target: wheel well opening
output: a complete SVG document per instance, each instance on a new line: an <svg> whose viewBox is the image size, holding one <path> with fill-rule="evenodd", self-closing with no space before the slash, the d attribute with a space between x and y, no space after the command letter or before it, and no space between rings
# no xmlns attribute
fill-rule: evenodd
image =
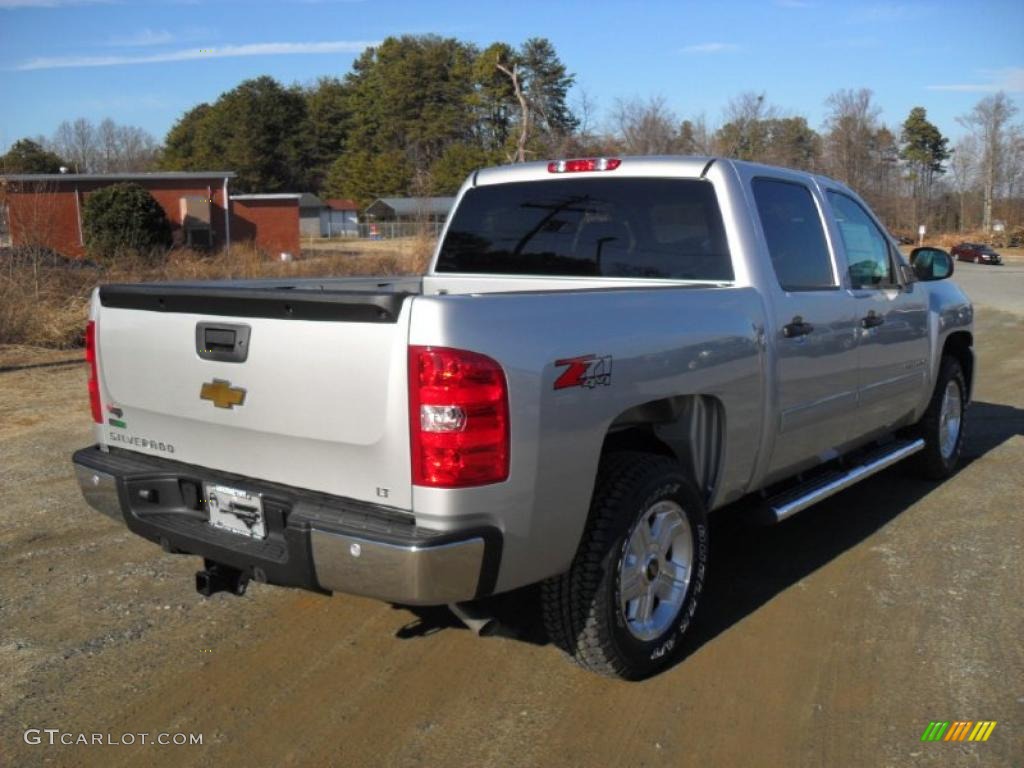
<svg viewBox="0 0 1024 768"><path fill-rule="evenodd" d="M714 397L702 395L683 395L647 402L629 409L617 417L610 426L603 443L602 454L620 451L641 451L669 457L678 461L707 502L712 497L718 478L724 428L724 411L720 401Z"/></svg>
<svg viewBox="0 0 1024 768"><path fill-rule="evenodd" d="M677 458L669 446L656 435L652 424L644 424L611 431L606 435L602 449L602 454L614 452L633 451L644 452L673 458Z"/></svg>
<svg viewBox="0 0 1024 768"><path fill-rule="evenodd" d="M943 349L943 356L950 355L957 359L964 373L969 397L973 391L974 358L971 350L973 343L972 334L966 331L958 331L953 333L946 339Z"/></svg>

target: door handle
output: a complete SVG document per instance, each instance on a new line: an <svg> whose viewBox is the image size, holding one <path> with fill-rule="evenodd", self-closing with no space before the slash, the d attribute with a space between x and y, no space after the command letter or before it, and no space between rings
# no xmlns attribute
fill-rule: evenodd
<svg viewBox="0 0 1024 768"><path fill-rule="evenodd" d="M803 321L802 317L798 315L791 322L783 327L783 335L787 338L794 338L804 336L813 332L814 328L812 324Z"/></svg>
<svg viewBox="0 0 1024 768"><path fill-rule="evenodd" d="M872 309L861 321L862 327L867 329L879 326L884 323L884 316L877 313Z"/></svg>

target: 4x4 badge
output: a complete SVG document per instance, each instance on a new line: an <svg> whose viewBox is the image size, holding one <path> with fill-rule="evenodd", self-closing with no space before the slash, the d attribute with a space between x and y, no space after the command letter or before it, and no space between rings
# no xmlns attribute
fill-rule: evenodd
<svg viewBox="0 0 1024 768"><path fill-rule="evenodd" d="M246 390L242 388L232 387L229 381L214 378L211 382L203 383L201 389L199 397L204 400L210 400L217 408L233 409L234 406L243 406L246 395Z"/></svg>
<svg viewBox="0 0 1024 768"><path fill-rule="evenodd" d="M583 355L578 357L558 360L554 363L557 368L566 368L554 382L554 390L576 387L593 388L599 385L609 386L611 382L612 364L612 356Z"/></svg>

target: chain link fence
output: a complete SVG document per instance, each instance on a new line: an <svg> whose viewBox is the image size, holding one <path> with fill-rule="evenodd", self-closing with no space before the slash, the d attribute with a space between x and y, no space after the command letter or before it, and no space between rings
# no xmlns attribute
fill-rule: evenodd
<svg viewBox="0 0 1024 768"><path fill-rule="evenodd" d="M303 242L308 243L363 239L368 240L386 240L416 237L438 238L445 222L395 222L353 223L331 223L331 231L329 235L303 235Z"/></svg>

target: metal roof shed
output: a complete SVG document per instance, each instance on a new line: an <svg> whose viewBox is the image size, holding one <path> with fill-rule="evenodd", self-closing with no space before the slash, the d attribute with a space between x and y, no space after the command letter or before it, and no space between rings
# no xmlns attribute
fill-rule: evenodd
<svg viewBox="0 0 1024 768"><path fill-rule="evenodd" d="M445 219L454 203L455 197L416 197L412 198L392 197L386 197L375 200L366 210L367 216L380 221L410 221L423 220L440 221Z"/></svg>

